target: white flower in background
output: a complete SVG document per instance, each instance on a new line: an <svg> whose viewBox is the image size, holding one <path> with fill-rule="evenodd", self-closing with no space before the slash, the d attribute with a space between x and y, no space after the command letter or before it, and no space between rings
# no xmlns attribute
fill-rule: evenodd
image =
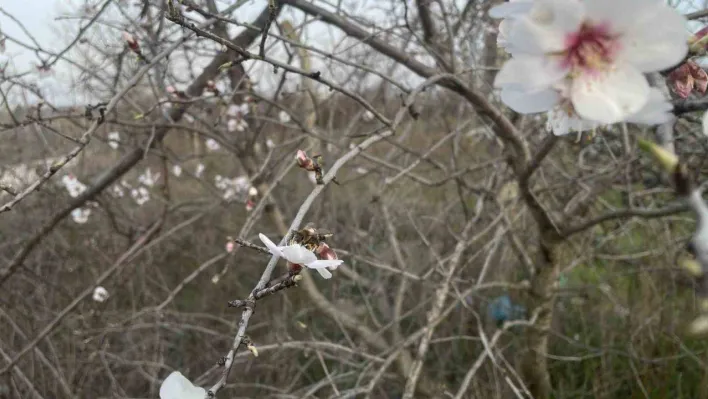
<svg viewBox="0 0 708 399"><path fill-rule="evenodd" d="M238 131L241 132L248 128L248 123L243 119L229 119L227 123L227 130L230 132Z"/></svg>
<svg viewBox="0 0 708 399"><path fill-rule="evenodd" d="M138 181L142 184L148 187L152 187L157 181L158 178L159 180L160 174L158 173L153 175L150 169L148 168L145 172L138 177Z"/></svg>
<svg viewBox="0 0 708 399"><path fill-rule="evenodd" d="M649 95L649 99L643 108L637 112L627 116L623 121L642 125L656 125L666 123L676 118L672 112L673 106L658 88L651 88ZM547 130L551 131L556 135L564 135L573 132L579 132L591 130L605 125L594 121L582 118L573 112L564 109L560 107L556 107L549 112L546 126Z"/></svg>
<svg viewBox="0 0 708 399"><path fill-rule="evenodd" d="M236 196L236 191L232 188L227 188L224 192L223 196L222 197L224 200L229 201L232 199L234 199Z"/></svg>
<svg viewBox="0 0 708 399"><path fill-rule="evenodd" d="M258 194L258 190L256 187L252 186L248 189L248 195L251 197L256 197Z"/></svg>
<svg viewBox="0 0 708 399"><path fill-rule="evenodd" d="M72 174L69 174L62 177L62 183L65 187L71 197L76 198L85 191L87 187L83 184Z"/></svg>
<svg viewBox="0 0 708 399"><path fill-rule="evenodd" d="M173 371L162 383L159 394L161 399L204 399L207 393L204 388L194 386L191 382L178 371Z"/></svg>
<svg viewBox="0 0 708 399"><path fill-rule="evenodd" d="M182 167L179 165L175 164L174 166L173 164L172 171L173 175L177 177L181 176L182 172Z"/></svg>
<svg viewBox="0 0 708 399"><path fill-rule="evenodd" d="M508 21L504 36L513 58L506 62L496 77L494 86L501 89L501 100L518 113L532 113L550 111L560 107L556 112L563 111L600 124L609 124L619 122L640 111L649 101L650 87L644 73L662 70L675 65L686 55L688 34L683 16L660 0L628 0L619 2L608 0L539 0L532 2L517 1L505 3L490 10L490 15L506 15Z"/></svg>
<svg viewBox="0 0 708 399"><path fill-rule="evenodd" d="M364 175L368 173L368 170L362 167L357 167L356 170L357 173L360 174Z"/></svg>
<svg viewBox="0 0 708 399"><path fill-rule="evenodd" d="M269 149L271 149L275 147L275 143L271 139L267 139L266 142L266 147Z"/></svg>
<svg viewBox="0 0 708 399"><path fill-rule="evenodd" d="M227 115L239 119L243 119L249 112L249 108L247 103L242 103L244 104L237 105L233 104L228 107L227 111Z"/></svg>
<svg viewBox="0 0 708 399"><path fill-rule="evenodd" d="M122 187L118 185L113 185L110 190L111 195L116 198L121 198L124 196L124 192Z"/></svg>
<svg viewBox="0 0 708 399"><path fill-rule="evenodd" d="M264 234L259 234L260 239L268 249L271 254L281 257L294 264L304 265L309 268L314 269L325 279L329 279L333 275L326 269L335 269L344 262L341 260L318 260L315 254L311 251L299 244L293 244L286 246L278 246L269 239Z"/></svg>
<svg viewBox="0 0 708 399"><path fill-rule="evenodd" d="M119 132L115 131L114 132L110 132L107 136L108 140L108 144L111 148L115 150L119 147L120 140L120 136Z"/></svg>
<svg viewBox="0 0 708 399"><path fill-rule="evenodd" d="M186 112L183 116L184 119L189 123L193 123L195 119L194 118L193 116L187 113Z"/></svg>
<svg viewBox="0 0 708 399"><path fill-rule="evenodd" d="M139 206L141 206L148 202L150 199L150 194L148 190L144 187L140 187L137 189L132 189L131 191L131 195L135 201Z"/></svg>
<svg viewBox="0 0 708 399"><path fill-rule="evenodd" d="M374 120L375 116L371 111L367 110L363 115L363 120L369 122Z"/></svg>
<svg viewBox="0 0 708 399"><path fill-rule="evenodd" d="M211 280L213 284L217 284L220 280L220 278L218 274L216 275L214 275Z"/></svg>
<svg viewBox="0 0 708 399"><path fill-rule="evenodd" d="M72 219L78 224L86 224L90 215L91 211L90 209L82 208L75 208L71 213Z"/></svg>
<svg viewBox="0 0 708 399"><path fill-rule="evenodd" d="M127 180L121 180L120 184L122 185L120 186L126 187L124 188L130 189L133 187L125 181Z"/></svg>
<svg viewBox="0 0 708 399"><path fill-rule="evenodd" d="M201 163L199 163L196 168L195 172L195 176L198 178L201 178L205 169L205 166Z"/></svg>
<svg viewBox="0 0 708 399"><path fill-rule="evenodd" d="M281 123L287 123L291 121L291 117L290 114L283 110L281 110L278 115L278 118Z"/></svg>
<svg viewBox="0 0 708 399"><path fill-rule="evenodd" d="M205 143L208 150L213 151L218 151L221 147L219 143L215 140L211 138L208 138Z"/></svg>
<svg viewBox="0 0 708 399"><path fill-rule="evenodd" d="M103 302L107 300L109 296L109 294L107 290L103 287L99 286L94 289L92 297L94 301L99 302Z"/></svg>

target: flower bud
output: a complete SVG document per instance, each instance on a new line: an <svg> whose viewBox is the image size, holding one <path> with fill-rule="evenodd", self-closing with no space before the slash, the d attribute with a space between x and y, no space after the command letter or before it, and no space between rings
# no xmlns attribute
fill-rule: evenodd
<svg viewBox="0 0 708 399"><path fill-rule="evenodd" d="M298 166L306 170L310 171L314 171L314 163L312 159L308 157L304 151L302 150L298 150L296 155L296 159Z"/></svg>
<svg viewBox="0 0 708 399"><path fill-rule="evenodd" d="M132 34L123 31L122 36L124 40L127 43L128 47L134 52L139 54L140 50L139 44Z"/></svg>
<svg viewBox="0 0 708 399"><path fill-rule="evenodd" d="M256 188L257 187L251 186L248 191L248 195L251 197L256 197L258 194L258 189Z"/></svg>

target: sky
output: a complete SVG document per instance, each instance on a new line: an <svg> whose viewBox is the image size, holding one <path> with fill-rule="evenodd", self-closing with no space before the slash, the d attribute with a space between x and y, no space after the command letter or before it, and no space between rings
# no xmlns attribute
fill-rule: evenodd
<svg viewBox="0 0 708 399"><path fill-rule="evenodd" d="M44 48L55 51L61 50L75 34L79 20L66 17L74 13L85 3L100 4L101 0L0 0L0 30L8 35L27 43L31 43L30 39L23 31L6 13L22 22L26 28ZM36 70L37 58L34 53L8 41L5 54L0 55L0 66L10 58L12 64L11 69L17 72L29 72L34 74L30 77L53 103L64 105L83 104L87 102L87 97L77 90L71 88L71 83L76 77L71 75L76 71L65 63L60 62L50 76L40 77ZM266 0L249 0L238 12L238 18L243 21L251 20L260 10L266 4ZM331 29L324 27L321 23L317 32L308 32L309 43L314 43L326 37L331 48L337 42ZM371 11L373 5L377 5L377 0L345 0L345 4L350 4L361 12ZM680 1L679 8L685 12L703 8L704 0ZM236 0L216 0L222 9ZM320 42L315 44L321 48L326 48L328 43ZM120 41L106 44L120 46ZM129 4L135 4L136 0L125 0ZM120 33L116 31L115 34L117 41Z"/></svg>

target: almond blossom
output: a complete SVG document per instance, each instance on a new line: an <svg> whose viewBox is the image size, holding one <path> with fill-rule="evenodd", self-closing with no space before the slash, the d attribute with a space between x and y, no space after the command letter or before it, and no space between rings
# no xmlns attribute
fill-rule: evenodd
<svg viewBox="0 0 708 399"><path fill-rule="evenodd" d="M227 115L239 119L243 119L249 112L249 107L247 103L244 103L239 105L233 104L230 105L227 110Z"/></svg>
<svg viewBox="0 0 708 399"><path fill-rule="evenodd" d="M103 302L107 300L109 296L108 292L105 288L101 286L97 286L94 290L92 295L92 299L97 302Z"/></svg>
<svg viewBox="0 0 708 399"><path fill-rule="evenodd" d="M221 147L219 143L215 140L211 138L210 138L206 140L205 144L208 150L213 151L218 151Z"/></svg>
<svg viewBox="0 0 708 399"><path fill-rule="evenodd" d="M72 209L71 216L75 223L79 224L83 224L87 223L88 219L89 215L90 217L91 210L87 208L77 208L73 210Z"/></svg>
<svg viewBox="0 0 708 399"><path fill-rule="evenodd" d="M601 124L617 123L642 110L650 99L650 86L643 73L663 70L679 63L688 52L686 22L683 16L660 0L627 0L620 2L608 0L539 0L534 2L518 1L502 4L489 11L491 16L505 16L504 37L506 48L513 56L501 69L494 82L495 87L500 88L502 101L518 113L533 113L550 111L557 107L568 113Z"/></svg>
<svg viewBox="0 0 708 399"><path fill-rule="evenodd" d="M248 128L248 123L243 119L229 119L227 123L227 130L230 132L238 131L241 132Z"/></svg>
<svg viewBox="0 0 708 399"><path fill-rule="evenodd" d="M173 175L177 177L181 176L182 172L182 167L179 165L175 164L174 166L173 164L172 171Z"/></svg>
<svg viewBox="0 0 708 399"><path fill-rule="evenodd" d="M120 133L116 131L112 132L109 132L107 136L108 140L108 144L111 148L115 150L119 147L120 139Z"/></svg>
<svg viewBox="0 0 708 399"><path fill-rule="evenodd" d="M271 254L281 257L294 264L298 265L302 265L315 270L325 279L330 279L333 275L326 269L335 270L344 261L334 259L318 260L316 254L299 244L293 243L287 246L278 246L263 234L259 234L260 239L268 249Z"/></svg>
<svg viewBox="0 0 708 399"><path fill-rule="evenodd" d="M150 199L150 194L148 190L144 187L139 187L139 188L131 190L131 195L137 204L137 205L141 206L148 202Z"/></svg>
<svg viewBox="0 0 708 399"><path fill-rule="evenodd" d="M200 387L194 386L194 384L178 371L173 371L163 382L159 390L160 399L201 399L205 398L207 393L205 389Z"/></svg>
<svg viewBox="0 0 708 399"><path fill-rule="evenodd" d="M281 123L287 123L291 121L291 117L286 111L282 110L281 110L278 115L278 118Z"/></svg>
<svg viewBox="0 0 708 399"><path fill-rule="evenodd" d="M195 175L197 178L201 178L205 169L205 165L201 163L199 163L196 168L195 171Z"/></svg>
<svg viewBox="0 0 708 399"><path fill-rule="evenodd" d="M71 197L75 198L85 191L87 187L82 183L72 174L69 174L62 177L62 183L65 187L69 193Z"/></svg>
<svg viewBox="0 0 708 399"><path fill-rule="evenodd" d="M151 187L156 183L160 176L160 173L154 174L153 175L151 171L148 167L145 172L138 177L138 181L144 185L148 187Z"/></svg>

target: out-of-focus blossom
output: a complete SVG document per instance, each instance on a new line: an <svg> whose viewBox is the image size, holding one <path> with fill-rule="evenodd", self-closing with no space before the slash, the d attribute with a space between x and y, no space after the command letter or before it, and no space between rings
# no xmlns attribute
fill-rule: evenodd
<svg viewBox="0 0 708 399"><path fill-rule="evenodd" d="M177 177L181 176L182 172L182 167L179 165L175 164L174 166L173 164L172 171L173 175Z"/></svg>
<svg viewBox="0 0 708 399"><path fill-rule="evenodd" d="M196 168L195 171L195 175L197 178L201 178L205 169L205 165L204 165L201 163L199 163Z"/></svg>
<svg viewBox="0 0 708 399"><path fill-rule="evenodd" d="M291 121L291 117L290 114L283 110L281 110L278 115L278 118L281 123L287 123Z"/></svg>
<svg viewBox="0 0 708 399"><path fill-rule="evenodd" d="M235 243L231 240L227 241L225 248L226 250L226 252L230 253L234 251L235 247Z"/></svg>
<svg viewBox="0 0 708 399"><path fill-rule="evenodd" d="M671 72L668 77L668 82L673 91L682 98L687 98L693 90L701 94L705 94L708 83L708 74L698 65L694 61L689 60Z"/></svg>
<svg viewBox="0 0 708 399"><path fill-rule="evenodd" d="M103 302L107 300L109 296L108 292L105 288L101 286L97 286L94 290L92 295L92 299L97 302Z"/></svg>
<svg viewBox="0 0 708 399"><path fill-rule="evenodd" d="M238 131L241 132L248 128L248 123L243 119L229 119L227 123L227 130L230 132Z"/></svg>
<svg viewBox="0 0 708 399"><path fill-rule="evenodd" d="M120 133L116 131L112 132L109 132L107 136L108 140L108 144L112 149L116 149L119 147L120 139Z"/></svg>
<svg viewBox="0 0 708 399"><path fill-rule="evenodd" d="M91 210L87 208L77 208L73 210L72 209L71 216L75 223L79 224L83 224L87 223L89 217L91 212Z"/></svg>
<svg viewBox="0 0 708 399"><path fill-rule="evenodd" d="M144 187L141 186L140 188L134 189L131 190L131 195L135 201L139 206L141 206L148 202L150 199L150 194L148 190Z"/></svg>
<svg viewBox="0 0 708 399"><path fill-rule="evenodd" d="M87 187L82 183L72 174L68 174L62 177L62 182L71 197L76 198L85 191Z"/></svg>
<svg viewBox="0 0 708 399"><path fill-rule="evenodd" d="M164 380L160 388L160 399L204 399L206 396L206 390L203 388L195 386L184 376L178 371L174 371Z"/></svg>
<svg viewBox="0 0 708 399"><path fill-rule="evenodd" d="M259 238L268 249L271 254L281 257L294 264L298 265L302 265L315 270L325 279L329 279L333 275L326 269L334 270L344 262L341 260L319 260L315 254L301 245L296 243L286 246L278 246L263 234L259 234Z"/></svg>
<svg viewBox="0 0 708 399"><path fill-rule="evenodd" d="M218 151L221 147L219 143L215 140L211 138L210 138L206 140L205 144L208 150L213 151Z"/></svg>
<svg viewBox="0 0 708 399"><path fill-rule="evenodd" d="M239 119L243 119L249 112L249 107L247 103L244 103L239 105L233 104L230 105L227 110L227 115Z"/></svg>
<svg viewBox="0 0 708 399"><path fill-rule="evenodd" d="M366 110L363 115L363 120L369 122L374 120L375 116L371 111L367 110Z"/></svg>
<svg viewBox="0 0 708 399"><path fill-rule="evenodd" d="M266 147L270 149L274 148L275 147L275 143L271 139L267 139L266 142Z"/></svg>
<svg viewBox="0 0 708 399"><path fill-rule="evenodd" d="M113 197L117 198L121 198L124 196L124 192L122 187L119 185L113 185L110 190L111 193Z"/></svg>
<svg viewBox="0 0 708 399"><path fill-rule="evenodd" d="M148 187L151 187L156 183L160 176L160 173L154 174L153 175L151 171L148 167L145 172L138 177L138 181L142 184Z"/></svg>

